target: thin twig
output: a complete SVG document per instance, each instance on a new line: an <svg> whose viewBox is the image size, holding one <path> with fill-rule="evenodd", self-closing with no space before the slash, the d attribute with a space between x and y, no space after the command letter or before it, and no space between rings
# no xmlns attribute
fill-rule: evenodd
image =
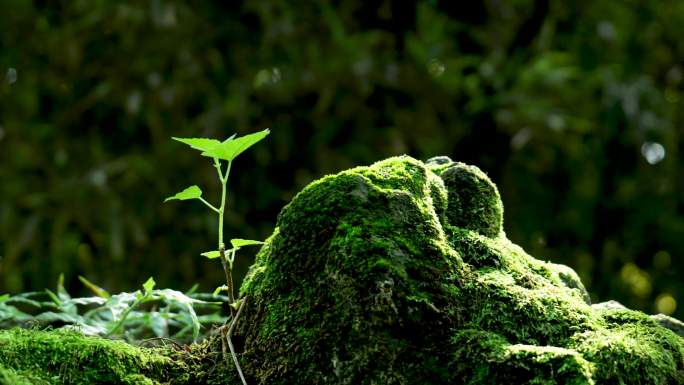
<svg viewBox="0 0 684 385"><path fill-rule="evenodd" d="M245 379L235 352L232 342L232 333L239 316L246 302L247 298L246 296L242 300L235 317L232 321L228 330L227 337L227 341L237 370L242 381L243 385L248 385Z"/></svg>

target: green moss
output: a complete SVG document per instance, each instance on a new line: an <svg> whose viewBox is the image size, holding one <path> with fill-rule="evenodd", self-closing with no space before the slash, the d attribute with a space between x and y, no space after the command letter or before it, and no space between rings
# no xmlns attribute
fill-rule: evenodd
<svg viewBox="0 0 684 385"><path fill-rule="evenodd" d="M502 203L495 185L479 169L440 157L425 164L409 157L397 157L323 178L307 186L281 211L276 230L263 247L240 292L249 298L237 331L245 371L251 382L274 384L403 384L502 383L569 384L617 383L630 376L645 384L677 383L684 363L681 354L684 341L639 312L615 318L590 306L586 291L573 269L537 260L509 241L502 230ZM638 352L626 339L627 334L636 343L643 342Z"/></svg>
<svg viewBox="0 0 684 385"><path fill-rule="evenodd" d="M159 351L136 347L122 342L84 336L77 332L59 331L44 331L13 329L0 332L0 366L4 367L3 376L16 379L4 380L9 383L17 382L16 377L30 384L92 384L96 383L135 384L188 383L188 369L182 361L173 360Z"/></svg>
<svg viewBox="0 0 684 385"><path fill-rule="evenodd" d="M428 164L432 171L441 177L448 191L448 204L447 217L450 225L457 227L474 231L485 236L496 237L503 231L503 205L497 188L491 180L480 170L476 167L457 162L448 162L446 158Z"/></svg>
<svg viewBox="0 0 684 385"><path fill-rule="evenodd" d="M396 157L322 178L306 187L281 211L275 231L262 248L240 291L247 299L233 339L249 384L289 385L300 384L518 384L684 384L684 339L667 328L678 330L679 321L653 317L618 306L589 305L586 290L571 268L535 259L507 239L501 227L503 207L495 185L478 169L438 157L425 164L409 157ZM223 363L220 342L215 338L182 351L138 348L119 342L88 338L74 332L11 331L0 332L0 383L55 384L60 383L171 384L238 384L234 368Z"/></svg>
<svg viewBox="0 0 684 385"><path fill-rule="evenodd" d="M38 376L34 373L26 372L22 372L11 369L5 368L0 365L0 385L48 385L53 382L46 379Z"/></svg>
<svg viewBox="0 0 684 385"><path fill-rule="evenodd" d="M457 333L452 340L453 350L453 357L450 367L454 376L469 384L528 384L547 385L560 384L577 385L594 384L593 378L594 365L586 360L577 352L567 349L549 346L511 345L501 336L494 333L471 329L465 329Z"/></svg>

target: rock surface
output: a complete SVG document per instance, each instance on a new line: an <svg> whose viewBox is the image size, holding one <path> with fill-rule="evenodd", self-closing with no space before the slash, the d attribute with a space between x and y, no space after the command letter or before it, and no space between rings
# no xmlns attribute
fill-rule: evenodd
<svg viewBox="0 0 684 385"><path fill-rule="evenodd" d="M571 268L535 259L507 239L502 229L503 207L496 187L481 170L440 156L424 163L408 157L396 157L322 178L306 187L281 211L275 231L262 248L240 291L246 301L234 338L249 385L348 384L684 384L684 339L661 325L679 327L679 320L655 318L614 304L592 306L577 274ZM0 384L127 383L156 384L241 384L233 368L222 366L219 341L189 348L190 354L138 347L56 331L12 331L0 331Z"/></svg>

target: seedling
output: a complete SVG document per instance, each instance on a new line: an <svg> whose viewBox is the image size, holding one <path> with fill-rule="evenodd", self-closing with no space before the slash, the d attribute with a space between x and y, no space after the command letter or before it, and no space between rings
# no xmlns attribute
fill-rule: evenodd
<svg viewBox="0 0 684 385"><path fill-rule="evenodd" d="M200 254L210 259L220 258L225 275L226 285L219 286L214 292L215 296L221 291L226 291L229 299L231 316L231 323L226 338L242 381L246 383L238 363L230 338L230 334L241 309L236 301L234 294L234 289L232 273L236 252L242 247L246 246L263 244L263 242L243 239L231 239L232 249L226 250L223 238L223 227L226 198L227 183L233 160L240 154L250 147L263 139L270 133L269 129L240 137L232 136L222 142L215 139L203 138L172 138L186 144L196 150L201 151L201 155L212 159L222 186L221 202L218 208L202 198L202 190L196 185L191 186L164 201L197 199L218 214L218 244L217 250L208 251ZM222 161L228 162L224 172Z"/></svg>
<svg viewBox="0 0 684 385"><path fill-rule="evenodd" d="M227 183L233 160L240 154L250 147L263 139L270 133L269 128L259 132L240 137L232 136L222 142L216 139L202 138L181 138L173 137L173 139L186 144L196 150L201 151L201 155L213 159L213 164L217 171L218 177L222 187L221 202L217 208L202 197L202 190L196 185L191 186L165 200L165 202L172 200L186 200L197 199L218 214L218 245L217 249L200 254L210 259L219 258L222 264L227 284L217 288L214 293L215 295L224 290L228 295L231 308L231 316L235 316L237 306L234 291L232 272L236 253L241 247L251 245L259 245L264 242L241 239L231 239L232 249L226 250L223 238L223 227L227 190ZM224 173L221 161L228 162Z"/></svg>

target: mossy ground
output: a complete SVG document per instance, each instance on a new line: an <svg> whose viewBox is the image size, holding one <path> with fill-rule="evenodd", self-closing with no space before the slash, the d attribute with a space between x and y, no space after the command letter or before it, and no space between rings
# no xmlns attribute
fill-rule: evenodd
<svg viewBox="0 0 684 385"><path fill-rule="evenodd" d="M592 307L582 283L572 269L533 258L507 239L502 227L503 208L496 186L478 169L441 157L424 163L408 157L397 157L323 178L307 186L280 214L275 232L265 243L240 291L247 301L234 338L249 385L345 384L680 384L684 383L684 339L660 324L680 325L674 320L662 320L620 307ZM0 384L101 384L239 384L234 368L225 366L220 356L221 344L215 339L186 351L141 348L114 341L88 338L74 332L0 331Z"/></svg>

